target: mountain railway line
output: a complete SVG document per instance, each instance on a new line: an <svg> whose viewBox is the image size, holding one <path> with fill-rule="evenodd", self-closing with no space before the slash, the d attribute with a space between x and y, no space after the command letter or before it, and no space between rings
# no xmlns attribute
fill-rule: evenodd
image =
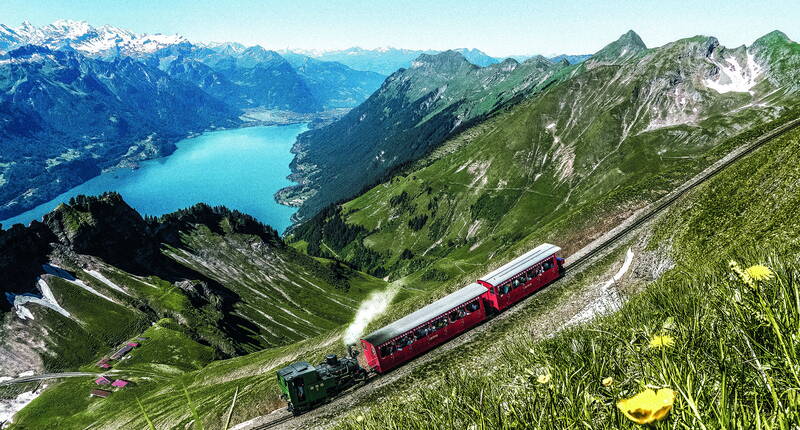
<svg viewBox="0 0 800 430"><path fill-rule="evenodd" d="M752 143L730 154L708 168L673 192L656 202L654 206L622 228L590 249L586 253L565 266L565 273L572 271L589 261L598 253L612 245L630 232L656 216L672 205L677 200L688 192L712 178L725 169L772 140L800 126L800 118L796 118L774 129L758 138Z"/></svg>
<svg viewBox="0 0 800 430"><path fill-rule="evenodd" d="M650 208L646 209L639 215L633 216L593 242L567 258L575 259L566 263L563 269L562 274L572 273L589 262L616 243L623 239L630 233L654 218L691 190L704 183L735 163L769 142L800 126L800 118L795 118L771 130L753 141L736 149L707 168L666 196L656 201ZM404 374L417 365L426 361L423 356L410 362L393 372L390 378L386 378L382 375L372 375L368 380L342 392L327 402L337 402L351 396L356 391L365 385L380 388L383 384L374 384L383 380L391 380ZM252 430L260 430L269 429L296 421L299 426L303 426L305 419L293 420L294 416L287 412L286 415L272 421L250 427L242 427ZM477 330L470 330L474 332L481 332L498 318L490 318L480 325ZM447 350L457 347L461 342L451 342L442 346ZM468 341L471 337L467 331L461 337L463 341ZM526 303L536 293L521 300ZM513 308L511 313L501 314L501 317L513 313ZM551 283L557 282L562 278L558 278ZM513 307L519 309L521 305Z"/></svg>

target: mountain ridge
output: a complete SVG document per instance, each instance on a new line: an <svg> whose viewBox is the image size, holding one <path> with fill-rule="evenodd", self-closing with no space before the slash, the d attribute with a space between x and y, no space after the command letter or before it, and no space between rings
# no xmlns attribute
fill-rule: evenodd
<svg viewBox="0 0 800 430"><path fill-rule="evenodd" d="M507 244L562 240L574 247L592 235L590 231L563 238L571 219L591 217L601 224L610 223L670 188L673 182L713 159L716 145L732 145L739 130L760 126L786 114L798 99L793 66L800 57L799 45L783 42L776 47L781 55L754 54L751 48L724 48L716 38L704 36L681 39L657 48L647 49L629 32L585 62L563 68L559 79L531 97L448 139L420 160L391 173L355 197L330 205L291 231L290 241L321 257L331 252L362 270L421 286L458 274L460 266L470 266L505 251ZM646 188L650 194L633 199ZM377 260L371 257L375 252L383 256ZM340 226L335 232L327 224Z"/></svg>
<svg viewBox="0 0 800 430"><path fill-rule="evenodd" d="M503 107L517 102L528 93L543 85L563 66L551 62L543 57L534 57L522 63L514 61L479 67L470 63L458 52L446 51L435 55L421 54L409 69L401 69L388 77L380 89L362 104L331 125L301 134L292 150L295 154L290 179L300 184L280 190L276 196L279 201L300 207L297 218L307 217L331 202L346 198L376 181L392 169L423 156L447 137Z"/></svg>
<svg viewBox="0 0 800 430"><path fill-rule="evenodd" d="M0 372L21 371L20 366L33 366L40 372L68 369L84 364L103 348L143 331L146 325L164 318L171 318L195 341L213 348L217 357L229 357L299 341L322 330L346 323L361 297L383 283L342 266L309 258L286 246L275 230L242 213L201 204L156 218L141 216L114 192L95 197L78 196L27 227L17 225L0 233L0 245L5 250L0 266L7 275L0 283L5 300L0 305L4 332L16 331L17 341L0 345L0 356L9 357L22 353L37 358L32 362L3 361ZM102 314L103 305L113 308L116 315L131 324L108 327L97 324L102 317L88 317L93 313ZM42 330L58 334L39 339L38 335ZM71 342L85 346L86 351L74 351ZM56 361L46 358L55 351L61 354Z"/></svg>

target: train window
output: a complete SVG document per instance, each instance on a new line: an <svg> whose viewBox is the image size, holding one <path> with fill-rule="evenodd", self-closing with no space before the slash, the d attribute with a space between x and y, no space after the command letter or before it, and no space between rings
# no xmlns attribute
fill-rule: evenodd
<svg viewBox="0 0 800 430"><path fill-rule="evenodd" d="M381 357L385 357L390 355L392 354L394 349L392 345L385 345L380 348L380 353Z"/></svg>
<svg viewBox="0 0 800 430"><path fill-rule="evenodd" d="M416 330L415 334L417 339L423 338L423 337L427 336L428 332L428 329L426 328L421 328L417 330Z"/></svg>
<svg viewBox="0 0 800 430"><path fill-rule="evenodd" d="M510 287L509 284L503 284L499 289L499 291L501 295L506 294L510 291Z"/></svg>
<svg viewBox="0 0 800 430"><path fill-rule="evenodd" d="M458 320L463 317L463 310L458 310L451 312L449 316L450 322L454 322Z"/></svg>
<svg viewBox="0 0 800 430"><path fill-rule="evenodd" d="M447 319L445 318L441 318L434 323L434 328L435 326L437 330L442 328L448 325Z"/></svg>
<svg viewBox="0 0 800 430"><path fill-rule="evenodd" d="M547 260L549 261L545 262L543 266L544 270L548 270L552 268L553 267L553 263L552 260Z"/></svg>
<svg viewBox="0 0 800 430"><path fill-rule="evenodd" d="M480 307L479 303L477 301L471 302L473 303L468 304L466 308L468 312L473 312L477 311Z"/></svg>

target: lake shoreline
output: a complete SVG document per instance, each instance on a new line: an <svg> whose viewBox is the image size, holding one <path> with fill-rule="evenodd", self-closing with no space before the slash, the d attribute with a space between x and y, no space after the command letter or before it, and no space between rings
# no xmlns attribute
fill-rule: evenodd
<svg viewBox="0 0 800 430"><path fill-rule="evenodd" d="M211 132L245 129L255 127L264 127L308 124L309 129L322 127L340 118L351 109L341 108L318 112L303 114L287 111L271 109L255 109L244 112L240 117L241 123L233 127L210 127L201 131L190 131L182 135L168 136L152 136L137 143L141 144L149 140L155 143L155 149L151 151L141 151L127 157L123 156L115 161L109 160L112 164L99 168L98 173L85 175L82 182L73 183L61 188L55 193L48 193L38 198L29 200L29 204L20 205L16 208L12 207L5 208L1 211L3 219L0 223L0 229L8 229L11 225L5 225L7 220L13 219L54 199L66 192L104 174L109 174L119 170L136 169L140 167L140 163L170 157L177 150L176 143L195 138ZM28 190L33 193L39 190Z"/></svg>
<svg viewBox="0 0 800 430"><path fill-rule="evenodd" d="M291 150L297 136L309 128L305 122L265 126L251 124L245 127L212 129L202 133L192 133L174 143L174 150L167 154L146 159L129 160L127 165L120 163L40 204L0 221L4 230L17 223L27 225L77 194L95 195L107 191L118 191L144 214L157 216L201 202L213 205L223 205L249 214L281 231L291 226L290 216L297 210L282 205L274 199L274 193L291 182L286 178L290 174Z"/></svg>

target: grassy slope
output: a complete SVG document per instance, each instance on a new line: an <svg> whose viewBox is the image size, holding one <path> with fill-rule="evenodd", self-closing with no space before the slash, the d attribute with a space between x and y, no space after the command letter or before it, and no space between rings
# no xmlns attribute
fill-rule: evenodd
<svg viewBox="0 0 800 430"><path fill-rule="evenodd" d="M371 291L384 286L385 282L325 259L308 257L291 249L270 247L254 236L235 233L217 234L199 225L184 233L183 246L163 248L167 255L218 282L239 298L232 309L248 327L257 327L261 346L248 346L255 353L236 359L212 362L220 353L200 342L208 337L203 331L214 329L214 304L198 308L192 304L192 293L155 276L143 277L133 275L94 259L92 265L109 280L130 294L121 293L80 268L64 265L81 281L120 304L115 304L58 277L45 277L59 304L73 314L70 319L37 305L27 305L48 335L50 347L59 354L47 364L52 370L73 369L82 364L85 371L100 371L92 364L129 338L141 334L151 338L124 360L114 364L114 373L137 384L103 401L87 397L92 382L85 379L69 379L53 386L16 417L20 428L41 428L45 424L57 424L61 428L83 428L91 424L113 428L130 419L137 428L142 426L140 410L125 410L129 406L138 407L133 396L141 398L149 408L159 408L152 418L159 423L188 419L184 385L205 409L210 420L217 420L221 415L214 405L221 406L228 390L242 389L238 402L249 416L271 410L277 401L272 373L263 373L263 366L276 367L275 357L280 357L280 364L297 357L286 352L317 347L321 358L331 329L350 321L360 301ZM150 322L164 317L158 325L148 328ZM263 347L285 345L292 346L269 349Z"/></svg>
<svg viewBox="0 0 800 430"><path fill-rule="evenodd" d="M721 94L700 88L697 97L702 117L675 126L650 128L665 117L685 115L689 107L674 107L680 97L671 98L672 86L643 89L650 85L661 85L674 68L689 75L706 63L681 60L707 43L707 38L695 37L651 51L631 64L576 69L574 76L548 89L545 93L454 138L406 172L342 205L338 214L329 213L298 228L293 238L302 249L322 239L323 244L309 252L339 257L381 276L386 274L419 288L434 288L444 280L469 278L498 256L513 255L542 241L557 241L569 253L581 247L634 210L663 195L747 139L726 137L769 120L787 100L765 83L758 88L754 97L740 93ZM753 100L760 100L773 108L751 109Z"/></svg>
<svg viewBox="0 0 800 430"><path fill-rule="evenodd" d="M133 381L135 385L119 392L104 400L90 399L87 393L93 385L90 381L79 379L66 380L49 389L16 416L14 429L38 429L47 424L58 424L59 428L146 428L145 417L135 400L143 402L145 412L158 428L181 428L193 420L192 413L183 390L187 390L193 403L198 406L205 428L220 428L226 416L234 392L239 388L239 393L232 417L233 423L268 413L281 405L274 373L276 369L300 358L320 361L325 354L340 349L339 338L331 334L226 360L211 361L211 350L191 340L171 320L163 320L143 334L151 338L130 354L130 358L114 366L115 374Z"/></svg>
<svg viewBox="0 0 800 430"><path fill-rule="evenodd" d="M169 247L165 252L175 260L219 282L239 296L240 302L235 305L234 314L255 325L242 328L260 339L248 348L251 353L263 348L288 344L324 333L349 321L363 298L371 291L384 285L383 281L342 266L338 268L330 261L313 259L290 248L279 249L261 245L255 237L236 234L217 235L202 227L183 235L184 248Z"/></svg>
<svg viewBox="0 0 800 430"><path fill-rule="evenodd" d="M290 187L278 193L279 198L287 198L286 190L294 197L303 196L308 198L299 209L298 217L305 218L332 202L350 197L366 186L373 183L395 167L417 159L451 135L458 128L479 120L494 110L514 103L517 98L533 92L546 83L561 66L540 57L533 58L512 68L497 64L483 68L474 66L457 53L441 53L422 60L419 65L399 72L389 77L380 89L361 105L355 108L340 120L327 127L310 131L300 136L296 148L299 152L292 169L301 176L303 187Z"/></svg>
<svg viewBox="0 0 800 430"><path fill-rule="evenodd" d="M615 410L614 400L633 393L644 384L667 385L680 390L674 420L689 427L697 427L693 411L686 406L689 396L700 406L701 419L711 428L728 426L714 420L743 420L752 415L757 397L760 412L770 414L770 390L758 384L758 374L750 367L739 365L743 338L731 326L736 310L729 296L734 286L724 263L733 256L745 264L768 261L788 280L791 264L778 261L800 245L800 215L787 213L795 205L800 162L800 131L775 141L680 201L657 225L651 247L670 246L678 266L626 305L621 312L591 325L568 331L541 343L534 343L529 334L532 327L552 331L552 321L542 325L541 318L557 303L573 300L575 290L596 281L603 269L620 258L621 249L601 262L586 277L570 285L546 290L508 320L502 322L460 350L415 370L410 377L374 395L368 412L360 408L343 421L342 427L356 427L355 416L364 414L366 428L466 428L471 423L488 427L502 425L512 429L516 423L562 426L590 423L595 428L617 428L627 423ZM181 390L186 385L194 402L200 404L207 429L219 426L237 386L241 391L234 413L234 423L269 411L277 405L273 370L294 359L320 359L325 352L338 350L336 338L321 336L301 343L213 363L205 367L162 382L135 388L149 415L160 425L188 423L192 417ZM91 415L100 429L117 422L135 426L145 423L137 405L126 400L99 405ZM778 363L775 374L777 395L788 403L786 368L781 366L772 343L760 350L764 362ZM663 357L645 347L648 336L661 331L667 321L668 330L679 343ZM716 396L725 366L726 401L739 404L725 415ZM538 386L526 369L553 374L553 390ZM611 389L600 387L599 380L612 375L618 383ZM484 399L476 414L465 406L480 397ZM785 297L770 296L776 307L786 306ZM454 288L457 284L449 281L442 288ZM769 336L761 327L759 337ZM404 301L396 312L403 313ZM731 216L743 222L729 222ZM446 369L464 369L455 373Z"/></svg>
<svg viewBox="0 0 800 430"><path fill-rule="evenodd" d="M483 366L434 374L418 384L355 412L341 422L338 428L381 429L441 428L634 428L617 410L614 403L649 386L674 388L677 394L675 406L664 428L784 428L800 419L797 393L798 375L796 369L800 320L797 304L800 295L796 252L800 244L800 215L796 212L800 171L800 132L796 131L773 142L682 199L656 224L649 247L670 249L677 265L625 305L618 313L535 344L520 324L512 328L517 338L483 354ZM728 259L735 259L745 265L765 263L777 271L777 278L752 289L739 280L727 266ZM646 346L652 334L669 334L675 338L675 347L657 351ZM550 384L537 384L537 376L551 374ZM611 387L603 387L600 382L611 375L615 381Z"/></svg>

